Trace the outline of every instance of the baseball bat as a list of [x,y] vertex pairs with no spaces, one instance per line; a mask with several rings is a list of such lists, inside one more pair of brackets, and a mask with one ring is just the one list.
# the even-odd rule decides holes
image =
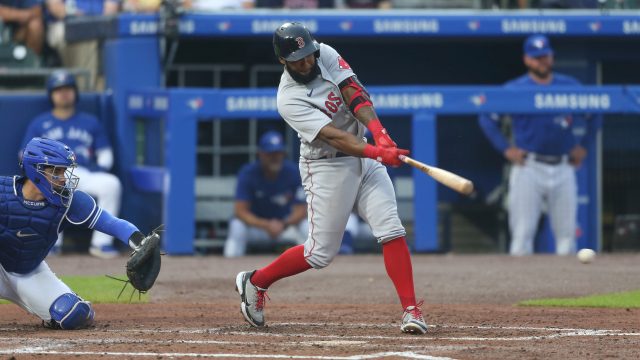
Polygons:
[[400,155],[399,159],[410,166],[414,167],[428,175],[438,182],[456,191],[465,195],[468,195],[472,193],[474,188],[473,183],[469,180],[453,173],[436,167],[426,165],[426,164],[404,155]]

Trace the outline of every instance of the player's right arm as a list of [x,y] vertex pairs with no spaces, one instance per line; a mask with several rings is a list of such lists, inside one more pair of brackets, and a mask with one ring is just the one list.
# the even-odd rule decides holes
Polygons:
[[369,145],[361,139],[332,125],[329,117],[318,109],[298,101],[286,97],[278,95],[278,111],[285,121],[306,141],[311,143],[317,140],[321,140],[339,151],[352,156],[361,157],[368,157],[388,165],[396,167],[404,164],[398,159],[399,155],[407,155],[410,151],[394,147],[384,147],[379,144],[375,146]]
[[283,221],[275,219],[267,219],[259,217],[252,213],[250,209],[250,203],[247,201],[235,201],[235,216],[249,226],[263,229],[268,233],[271,238],[277,238],[281,234],[285,227],[285,223]]
[[240,200],[236,200],[234,204],[234,211],[236,218],[237,218],[249,226],[261,228],[266,230],[269,225],[269,220],[257,216],[251,212],[250,207],[251,205],[249,201]]
[[396,147],[391,147],[373,146],[367,143],[353,135],[330,124],[328,124],[321,129],[317,138],[325,142],[339,151],[354,156],[371,158],[384,164],[396,167],[404,163],[399,158],[400,155],[408,155],[409,151],[404,149],[400,149]]
[[271,225],[269,220],[264,218],[259,217],[251,211],[251,201],[252,197],[251,192],[252,187],[251,182],[252,174],[248,165],[239,170],[236,190],[234,208],[234,216],[249,226],[263,229],[268,231]]
[[95,199],[83,191],[75,190],[71,204],[65,218],[68,223],[90,229],[93,229],[112,236],[131,246],[130,240],[133,235],[140,232],[136,226],[126,220],[118,218],[101,208],[97,206]]
[[526,156],[526,152],[514,145],[510,145],[500,129],[500,119],[498,114],[493,113],[491,114],[481,114],[478,120],[480,127],[495,149],[501,153],[508,160],[513,163],[522,164]]
[[109,171],[113,168],[114,158],[112,147],[105,128],[101,122],[95,116],[88,114],[84,114],[90,118],[92,124],[92,131],[94,138],[94,142],[93,146],[95,151],[95,160],[97,169],[105,171]]

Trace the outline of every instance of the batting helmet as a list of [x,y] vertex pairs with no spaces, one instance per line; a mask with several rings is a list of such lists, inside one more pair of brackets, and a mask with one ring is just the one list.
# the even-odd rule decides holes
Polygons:
[[[77,187],[79,178],[72,173],[76,165],[76,157],[73,151],[66,145],[58,141],[44,138],[35,137],[28,142],[23,152],[21,164],[25,174],[37,187],[49,202],[55,205],[68,207],[71,201],[74,192]],[[54,175],[57,167],[65,168],[63,180],[58,176]],[[64,185],[52,183],[51,181],[65,180]],[[45,168],[53,167],[54,171],[45,173]]]
[[52,101],[51,95],[54,90],[63,87],[73,87],[75,94],[75,98],[76,104],[79,100],[79,95],[75,76],[69,72],[65,70],[57,70],[51,73],[47,81],[47,94],[50,101]]
[[320,47],[309,31],[303,24],[295,22],[290,22],[282,25],[275,30],[273,37],[273,45],[275,54],[278,58],[282,58],[287,61],[297,61],[315,52],[319,51]]

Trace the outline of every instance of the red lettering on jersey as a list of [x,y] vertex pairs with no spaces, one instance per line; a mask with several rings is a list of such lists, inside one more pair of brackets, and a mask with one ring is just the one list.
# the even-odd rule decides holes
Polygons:
[[343,103],[341,97],[337,96],[333,91],[328,94],[328,99],[325,103],[325,107],[330,111],[335,114],[338,110],[340,105]]
[[328,94],[328,100],[332,101],[332,102],[336,103],[337,106],[339,106],[342,104],[342,100],[341,97],[337,96],[333,91]]
[[345,70],[351,70],[351,68],[349,64],[340,56],[338,58],[339,68]]

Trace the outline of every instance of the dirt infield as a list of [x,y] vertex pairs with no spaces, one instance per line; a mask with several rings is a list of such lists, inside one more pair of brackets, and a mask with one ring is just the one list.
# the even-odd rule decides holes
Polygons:
[[[203,357],[230,358],[366,359],[389,358],[438,359],[571,359],[602,358],[637,359],[640,352],[640,309],[534,308],[512,306],[516,301],[538,297],[583,295],[640,288],[640,255],[599,256],[594,264],[582,265],[576,259],[545,256],[514,258],[503,256],[414,256],[417,295],[425,300],[424,308],[430,332],[424,336],[409,336],[399,332],[401,310],[395,299],[393,287],[387,279],[381,257],[373,256],[340,257],[327,269],[309,272],[277,283],[270,289],[266,312],[268,328],[252,329],[242,320],[233,283],[236,272],[265,265],[272,257],[262,256],[231,260],[215,257],[165,257],[163,271],[151,295],[152,303],[141,305],[96,305],[96,328],[79,331],[53,331],[40,328],[38,321],[13,305],[0,305],[0,355],[5,359],[181,358]],[[96,274],[118,274],[123,272],[124,258],[106,261],[80,256],[64,256],[47,261],[59,275]]]

